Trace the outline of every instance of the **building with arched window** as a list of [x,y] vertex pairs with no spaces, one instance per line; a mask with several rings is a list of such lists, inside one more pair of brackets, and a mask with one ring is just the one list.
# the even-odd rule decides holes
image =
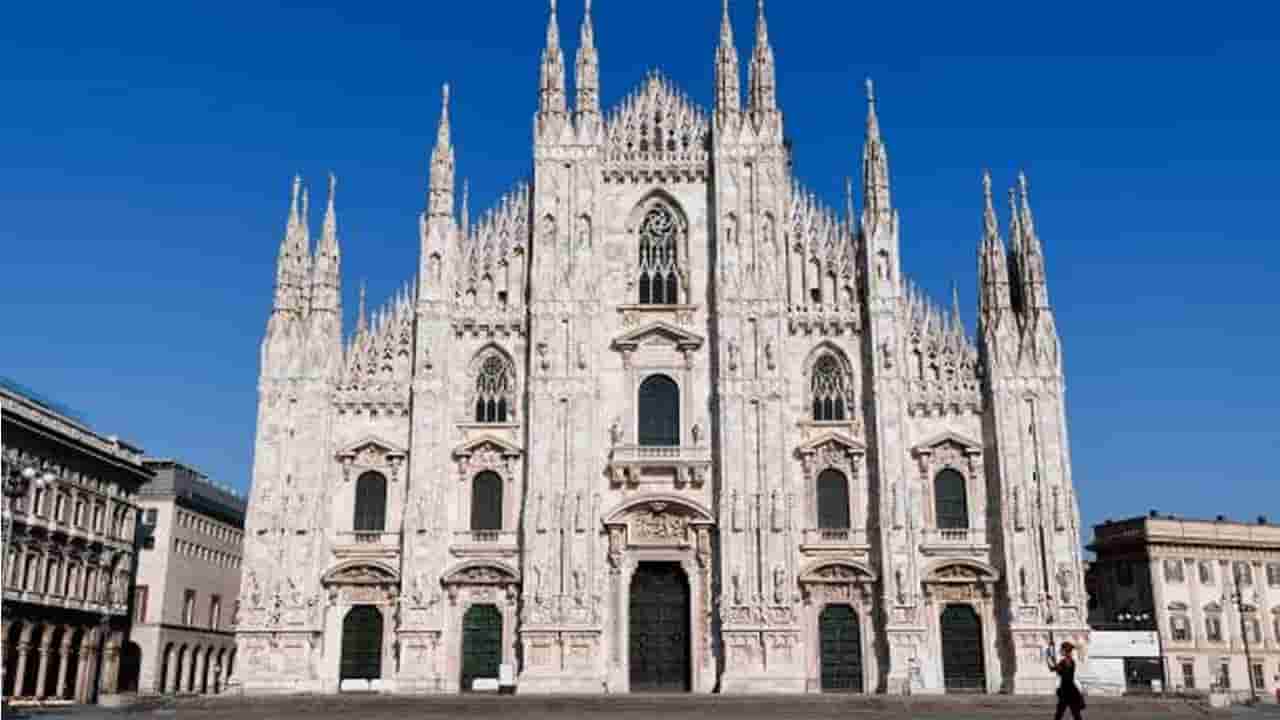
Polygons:
[[977,324],[967,328],[957,298],[944,310],[909,280],[904,254],[930,252],[926,242],[900,243],[885,137],[870,86],[862,158],[847,168],[863,182],[837,212],[796,175],[776,88],[782,84],[761,6],[753,52],[740,63],[733,6],[723,17],[715,54],[714,106],[702,108],[663,74],[649,73],[612,109],[601,108],[593,19],[586,14],[572,64],[561,46],[553,4],[533,120],[532,172],[478,218],[459,199],[452,94],[474,102],[483,89],[445,87],[412,281],[371,314],[362,290],[355,328],[343,328],[336,181],[331,180],[318,240],[310,236],[306,187],[295,179],[263,346],[253,490],[247,529],[235,682],[246,692],[355,690],[406,693],[464,691],[508,668],[523,693],[658,690],[745,692],[1051,692],[1056,682],[1038,653],[1053,637],[1087,645],[1077,511],[1064,413],[1061,352],[1026,178],[1017,179],[1007,212],[977,170],[969,194],[981,226]]

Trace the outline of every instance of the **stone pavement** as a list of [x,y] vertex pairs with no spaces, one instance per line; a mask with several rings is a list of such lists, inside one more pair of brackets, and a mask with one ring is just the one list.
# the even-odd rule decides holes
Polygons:
[[[124,709],[83,708],[37,711],[6,712],[3,720],[83,720],[140,718],[170,720],[322,720],[333,717],[348,720],[655,720],[818,720],[829,718],[876,720],[883,718],[936,718],[940,720],[974,720],[992,718],[1052,718],[1054,707],[1050,697],[970,696],[909,697],[808,695],[802,696],[594,696],[590,697],[490,696],[399,697],[342,695],[257,698],[212,697],[149,700]],[[1206,705],[1184,701],[1143,698],[1093,698],[1085,715],[1090,720],[1147,720],[1153,718],[1253,718],[1267,720],[1280,718],[1272,708],[1254,710],[1210,711]]]

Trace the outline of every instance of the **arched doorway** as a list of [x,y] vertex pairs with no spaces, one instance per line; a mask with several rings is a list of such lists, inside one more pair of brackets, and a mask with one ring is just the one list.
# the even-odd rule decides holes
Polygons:
[[473,681],[478,678],[497,678],[502,660],[502,614],[496,606],[488,604],[478,604],[470,607],[464,615],[463,622],[461,689],[466,692],[471,690]]
[[853,608],[847,605],[829,605],[819,615],[819,631],[821,674],[821,687],[824,692],[847,692],[860,693],[864,691],[863,676],[861,631],[859,619]]
[[981,620],[972,606],[965,604],[950,604],[944,608],[940,621],[944,684],[947,693],[981,693],[986,691],[983,634]]
[[122,650],[119,674],[119,693],[138,693],[142,662],[142,652],[140,646],[134,642],[127,642]]
[[356,606],[349,611],[343,622],[340,680],[371,680],[381,678],[382,645],[383,639],[383,620],[381,611],[373,606]]
[[678,563],[641,563],[633,575],[630,591],[629,650],[630,689],[634,692],[688,692],[691,687],[690,628],[690,591],[687,577]]

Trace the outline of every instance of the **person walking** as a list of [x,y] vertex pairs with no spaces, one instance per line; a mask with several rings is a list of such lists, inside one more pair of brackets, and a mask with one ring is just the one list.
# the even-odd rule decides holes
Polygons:
[[1074,720],[1082,720],[1081,712],[1086,706],[1084,697],[1075,681],[1076,665],[1073,655],[1074,646],[1070,641],[1061,643],[1061,658],[1054,664],[1051,655],[1046,658],[1049,668],[1059,676],[1060,682],[1057,692],[1058,700],[1054,720],[1062,720],[1068,707]]

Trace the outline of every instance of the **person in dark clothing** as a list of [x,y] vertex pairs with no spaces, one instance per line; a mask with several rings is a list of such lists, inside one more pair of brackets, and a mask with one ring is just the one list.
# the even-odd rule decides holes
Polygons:
[[1059,676],[1060,682],[1057,692],[1058,703],[1055,713],[1055,720],[1062,720],[1067,709],[1070,709],[1074,720],[1082,720],[1081,712],[1085,707],[1085,701],[1075,681],[1076,665],[1073,656],[1074,645],[1069,642],[1063,642],[1061,646],[1061,659],[1054,663],[1050,657],[1046,658],[1049,668]]

